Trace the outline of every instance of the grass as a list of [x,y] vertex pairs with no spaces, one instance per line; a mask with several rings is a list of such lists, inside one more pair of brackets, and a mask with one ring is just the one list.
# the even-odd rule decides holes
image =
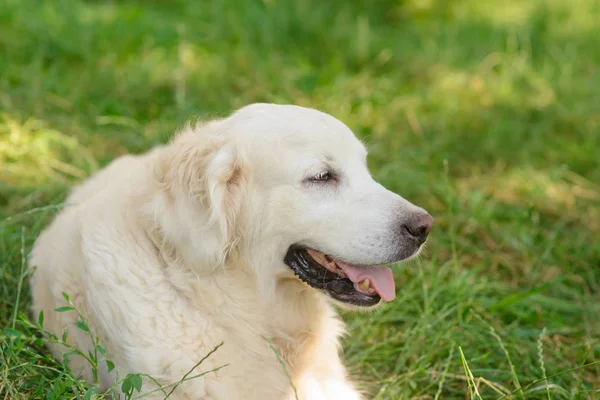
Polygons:
[[[25,257],[37,235],[59,209],[69,187],[120,154],[143,151],[165,140],[189,118],[222,115],[247,103],[260,101],[294,103],[322,109],[345,121],[370,147],[369,165],[377,180],[433,213],[437,222],[425,255],[417,262],[395,268],[399,298],[376,312],[360,315],[344,313],[350,332],[344,347],[348,366],[375,399],[600,399],[600,38],[600,3],[593,0],[508,0],[500,2],[470,0],[260,1],[225,0],[220,2],[61,0],[49,2],[3,0],[0,16],[0,329],[0,399],[65,399],[96,396],[95,389],[74,378],[45,352],[37,321],[29,321]],[[139,379],[128,377],[127,389],[134,390]]]

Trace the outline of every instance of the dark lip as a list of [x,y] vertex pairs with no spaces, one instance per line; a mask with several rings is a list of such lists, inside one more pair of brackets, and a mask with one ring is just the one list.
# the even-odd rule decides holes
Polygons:
[[355,290],[354,284],[350,279],[341,277],[318,264],[308,253],[305,247],[295,245],[290,247],[284,258],[284,262],[293,270],[296,276],[311,287],[321,290],[334,299],[340,302],[362,307],[372,307],[376,305],[381,301],[381,297],[377,294],[371,295],[366,295]]

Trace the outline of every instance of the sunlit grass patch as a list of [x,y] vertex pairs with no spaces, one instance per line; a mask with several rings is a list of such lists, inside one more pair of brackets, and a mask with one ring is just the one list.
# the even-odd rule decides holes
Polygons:
[[88,150],[79,143],[76,138],[68,136],[51,128],[43,121],[32,118],[24,121],[6,114],[0,114],[0,179],[6,183],[14,186],[55,183],[61,184],[75,181],[83,178],[91,171],[97,168],[96,162]]
[[539,170],[529,167],[511,170],[506,170],[500,166],[497,170],[458,180],[457,185],[461,194],[466,195],[475,191],[480,191],[490,196],[497,201],[517,206],[526,205],[540,215],[551,216],[580,224],[581,229],[585,229],[591,234],[600,234],[600,185],[584,178],[564,168],[559,167],[547,170]]

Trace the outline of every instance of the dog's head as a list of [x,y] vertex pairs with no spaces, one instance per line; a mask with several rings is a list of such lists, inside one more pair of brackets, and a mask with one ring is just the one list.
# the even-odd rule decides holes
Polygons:
[[410,258],[418,254],[433,224],[433,218],[425,211],[375,182],[367,169],[365,148],[346,125],[331,116],[315,110],[287,105],[254,104],[240,109],[229,117],[183,132],[166,150],[157,175],[163,191],[161,212],[156,219],[166,238],[175,246],[187,263],[201,273],[223,266],[242,266],[252,271],[264,292],[274,289],[280,280],[299,279],[342,304],[369,307],[394,298],[395,290],[391,269],[381,265]]

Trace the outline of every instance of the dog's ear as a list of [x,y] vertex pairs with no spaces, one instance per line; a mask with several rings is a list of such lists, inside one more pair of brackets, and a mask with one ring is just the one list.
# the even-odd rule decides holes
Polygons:
[[214,267],[221,265],[228,257],[240,237],[240,218],[246,186],[247,176],[238,147],[233,139],[218,132],[218,121],[206,125],[185,130],[168,146],[155,176],[170,205],[166,207],[175,219],[167,222],[163,219],[161,230],[173,238],[166,238],[179,243],[174,243],[188,260],[195,263],[209,262]]
[[209,212],[209,225],[218,226],[226,242],[225,254],[229,252],[239,238],[241,228],[239,222],[247,181],[247,175],[239,153],[234,143],[225,141],[209,158],[206,168],[201,175],[200,184],[203,195],[203,201]]

